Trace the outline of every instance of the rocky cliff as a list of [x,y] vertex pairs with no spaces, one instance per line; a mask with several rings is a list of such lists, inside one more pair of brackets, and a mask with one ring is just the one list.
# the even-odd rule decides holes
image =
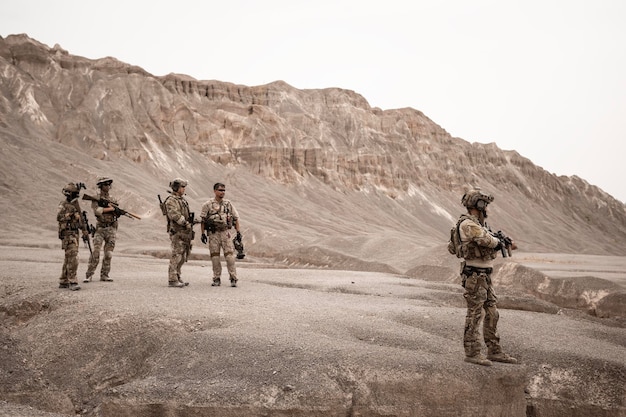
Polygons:
[[[557,177],[513,151],[503,151],[494,144],[471,143],[452,136],[422,113],[412,108],[385,110],[370,107],[365,98],[354,92],[340,89],[298,90],[281,81],[252,87],[217,81],[199,81],[184,75],[155,76],[110,57],[94,60],[73,56],[57,45],[51,48],[21,34],[0,39],[0,129],[5,150],[10,142],[17,150],[15,168],[32,177],[33,171],[49,170],[52,163],[68,176],[76,166],[85,168],[83,180],[92,182],[99,169],[120,162],[131,178],[147,172],[157,183],[166,184],[175,172],[197,184],[211,182],[201,172],[229,172],[263,179],[265,186],[284,191],[290,196],[277,205],[289,205],[294,188],[323,194],[336,192],[349,202],[342,210],[352,210],[349,206],[369,206],[366,212],[355,209],[356,222],[366,228],[386,228],[418,235],[416,246],[425,247],[444,242],[449,224],[463,210],[458,201],[467,185],[478,185],[497,196],[492,216],[527,249],[542,251],[626,254],[626,208],[622,203],[578,177]],[[24,149],[48,155],[59,150],[63,159],[33,164]],[[19,185],[34,192],[48,192],[37,183]],[[258,189],[239,184],[241,193],[254,196]],[[331,213],[333,206],[321,202],[320,209]],[[133,194],[144,194],[129,181]],[[60,188],[67,179],[59,178],[54,189]],[[10,152],[3,152],[4,161],[13,157]],[[259,224],[257,228],[267,231],[269,224]],[[302,220],[301,212],[293,217]]]

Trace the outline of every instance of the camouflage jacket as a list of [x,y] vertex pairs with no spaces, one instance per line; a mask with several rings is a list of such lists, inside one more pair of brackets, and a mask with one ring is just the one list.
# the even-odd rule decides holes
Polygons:
[[224,199],[220,202],[214,198],[203,204],[201,211],[201,219],[205,224],[208,222],[212,223],[217,226],[218,230],[224,230],[233,227],[239,217],[237,211],[233,205],[229,200]]
[[59,203],[57,214],[57,221],[59,225],[59,237],[62,238],[64,234],[73,233],[78,233],[79,230],[86,230],[86,226],[83,221],[81,215],[81,209],[77,198],[71,201],[63,200]]
[[186,230],[190,219],[190,212],[188,203],[184,197],[173,194],[167,197],[164,203],[166,208],[168,223],[168,232],[173,234],[183,230]]
[[[115,223],[119,217],[113,212],[108,212],[104,213],[104,207],[100,207],[97,201],[92,201],[91,205],[95,216],[97,220],[97,225]],[[96,196],[99,199],[103,198],[113,203],[117,204],[118,200],[108,194],[109,193],[105,194],[100,191],[99,190]]]
[[497,254],[496,247],[499,243],[498,239],[492,235],[487,227],[481,224],[479,219],[475,216],[464,214],[459,218],[459,233],[461,242],[460,249],[462,256],[465,260],[467,265],[479,267],[491,267]]

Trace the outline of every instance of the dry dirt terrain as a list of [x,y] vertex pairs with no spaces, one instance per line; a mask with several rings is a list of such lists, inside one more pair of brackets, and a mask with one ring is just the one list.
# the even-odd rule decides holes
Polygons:
[[[195,259],[183,266],[184,278],[192,284],[184,289],[166,287],[167,260],[119,251],[113,261],[113,283],[95,282],[84,284],[79,292],[56,289],[63,254],[60,249],[4,246],[0,256],[0,312],[2,316],[0,380],[0,416],[67,416],[77,414],[92,416],[496,416],[625,416],[626,330],[618,319],[600,319],[577,309],[560,308],[548,302],[536,302],[536,311],[501,308],[500,332],[504,349],[520,359],[520,365],[496,364],[491,368],[464,363],[461,337],[465,311],[459,284],[450,282],[385,273],[286,268],[248,258],[239,263],[240,287],[210,287],[210,261]],[[593,256],[576,269],[613,271],[619,280],[626,270],[623,257],[603,257],[614,266],[600,265]],[[524,255],[520,259],[551,261],[554,270],[572,268],[572,264],[557,264],[552,256]],[[79,275],[84,276],[88,252],[81,247]],[[503,295],[504,307],[521,299]]]
[[[302,91],[280,80],[261,86],[244,86],[216,80],[196,80],[180,73],[159,77],[109,56],[95,60],[73,55],[57,44],[52,48],[21,34],[0,39],[0,291],[0,417],[66,417],[77,414],[91,417],[326,416],[626,417],[626,205],[578,176],[555,176],[515,151],[453,137],[420,110],[373,108],[360,93],[335,87]],[[464,209],[459,203],[464,191],[477,186],[496,197],[489,207],[489,225],[515,239],[520,249],[510,258],[497,260],[493,278],[499,298],[502,344],[521,364],[481,367],[463,362],[462,339],[465,311],[458,274],[459,262],[444,249],[452,227]],[[183,290],[165,286],[169,240],[157,196],[167,196],[169,183],[176,177],[187,179],[186,197],[195,215],[213,194],[213,183],[223,182],[240,215],[247,256],[239,265],[240,287],[211,287],[207,250],[197,235],[191,259],[182,272],[191,285]],[[124,209],[138,214],[142,220],[120,219],[111,283],[91,282],[75,293],[56,288],[63,259],[55,216],[67,182],[85,182],[87,194],[94,194],[99,176],[113,178],[112,194]],[[88,250],[81,246],[79,276],[85,275]],[[80,201],[91,223],[96,223],[88,203]]]

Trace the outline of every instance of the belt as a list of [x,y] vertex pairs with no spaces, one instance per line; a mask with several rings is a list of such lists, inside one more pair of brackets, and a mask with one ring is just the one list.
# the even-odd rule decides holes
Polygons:
[[114,226],[117,222],[112,222],[108,223],[97,223],[97,226],[103,228]]
[[490,275],[494,269],[490,267],[486,268],[482,268],[473,266],[470,266],[466,265],[463,270],[463,273],[466,274],[470,275],[474,273],[479,274],[485,274]]

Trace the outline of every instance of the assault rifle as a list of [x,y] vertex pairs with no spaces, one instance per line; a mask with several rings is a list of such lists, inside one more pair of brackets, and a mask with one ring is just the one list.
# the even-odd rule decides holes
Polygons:
[[518,248],[514,244],[511,238],[505,235],[501,230],[495,233],[491,232],[492,236],[496,237],[500,242],[500,250],[503,257],[512,257],[512,249]]
[[242,236],[240,232],[237,232],[236,236],[233,240],[234,248],[236,249],[237,253],[236,258],[239,259],[243,259],[245,256],[244,250],[244,246],[242,240]]
[[[185,259],[185,262],[187,262],[192,248],[194,237],[195,239],[195,232],[193,228],[196,224],[201,223],[201,221],[195,219],[195,213],[191,212],[188,220],[191,226],[191,230],[189,243],[187,247],[186,248],[184,255]],[[159,198],[160,200],[160,195]]]
[[86,211],[82,211],[82,218],[84,225],[84,226],[88,232],[88,234],[83,234],[82,240],[88,247],[91,255],[93,253],[91,243],[89,236],[90,235],[93,237],[95,233],[95,227],[92,225],[90,225],[88,220],[87,213]]
[[115,211],[115,215],[119,217],[123,215],[135,219],[142,219],[137,215],[127,211],[120,208],[117,203],[112,202],[104,198],[99,198],[84,194],[82,198],[83,200],[96,201],[100,207],[109,207],[109,206],[113,207]]

